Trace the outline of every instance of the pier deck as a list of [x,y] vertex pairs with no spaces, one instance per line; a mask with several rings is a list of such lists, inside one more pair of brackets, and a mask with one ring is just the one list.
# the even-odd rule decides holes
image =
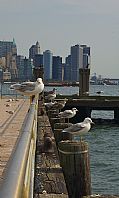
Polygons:
[[3,174],[8,161],[9,160],[14,148],[20,134],[20,130],[22,126],[24,120],[29,108],[30,103],[28,99],[13,99],[12,101],[8,101],[10,100],[6,98],[7,99],[0,99],[0,181],[4,178]]

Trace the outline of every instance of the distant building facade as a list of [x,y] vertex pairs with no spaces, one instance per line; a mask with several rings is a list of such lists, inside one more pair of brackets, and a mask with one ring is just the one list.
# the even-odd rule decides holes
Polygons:
[[84,48],[80,47],[80,45],[76,44],[78,45],[72,46],[71,47],[71,80],[74,81],[79,81],[79,68],[83,68],[83,49]]
[[17,79],[18,75],[17,68],[16,60],[17,54],[17,48],[14,38],[13,41],[0,41],[0,59],[3,60],[4,58],[4,63],[2,60],[3,66],[1,63],[1,67],[3,70],[4,73],[6,70],[6,73],[10,72],[9,78],[11,78],[11,80],[16,79]]
[[64,81],[71,81],[71,55],[69,55],[65,58],[64,71]]
[[43,52],[43,59],[44,73],[44,79],[47,80],[51,80],[52,78],[52,63],[53,55],[51,51],[49,50],[47,50]]
[[53,80],[62,81],[62,57],[58,56],[53,56],[52,67],[52,78]]
[[37,40],[36,44],[31,46],[29,50],[29,58],[34,60],[36,54],[40,54],[40,45],[38,41]]
[[34,67],[39,67],[43,66],[43,54],[36,54],[34,57]]

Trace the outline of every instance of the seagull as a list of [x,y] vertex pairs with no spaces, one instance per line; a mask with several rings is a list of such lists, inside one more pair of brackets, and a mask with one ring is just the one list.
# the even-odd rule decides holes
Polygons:
[[49,109],[51,109],[57,102],[56,101],[54,102],[44,103],[45,106]]
[[60,110],[64,108],[67,101],[65,100],[61,101],[56,102],[58,101],[56,101],[53,103],[52,104],[49,108],[54,110],[55,109],[60,111]]
[[36,82],[24,82],[20,84],[18,83],[10,86],[10,89],[15,90],[21,94],[27,96],[32,96],[38,94],[40,94],[44,89],[44,85],[42,79],[43,78],[38,78]]
[[80,136],[80,141],[82,141],[82,135],[89,133],[88,132],[91,128],[91,124],[95,124],[94,123],[91,119],[92,118],[86,117],[88,118],[85,118],[83,122],[78,123],[74,124],[71,126],[67,128],[63,129],[63,131],[61,132],[65,133],[65,132],[69,133],[73,135],[77,135],[76,134]]
[[53,90],[48,92],[46,92],[44,93],[48,95],[45,96],[45,100],[46,99],[52,102],[56,97],[56,88],[53,88]]
[[68,120],[68,124],[69,122],[69,118],[71,118],[75,116],[77,111],[79,111],[75,108],[70,109],[72,110],[66,110],[62,112],[61,111],[58,115],[58,117],[63,118],[67,118]]

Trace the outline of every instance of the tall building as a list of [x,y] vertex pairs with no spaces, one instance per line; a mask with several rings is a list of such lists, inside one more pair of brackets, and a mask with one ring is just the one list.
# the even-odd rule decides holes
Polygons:
[[33,76],[33,60],[29,58],[28,60],[25,56],[24,61],[24,74],[25,80],[32,80]]
[[29,58],[34,60],[34,58],[36,54],[40,54],[40,45],[38,41],[37,41],[35,45],[32,45],[30,49],[29,50]]
[[64,69],[64,80],[67,81],[71,81],[71,55],[68,55],[65,60]]
[[6,57],[7,54],[11,53],[13,55],[17,55],[17,49],[16,44],[14,38],[13,41],[0,41],[0,57]]
[[80,45],[76,44],[78,45],[72,46],[71,47],[71,80],[74,81],[79,81],[79,68],[83,68],[83,49],[84,48],[80,47]]
[[52,78],[53,80],[62,81],[62,57],[58,56],[53,56],[52,71]]
[[24,71],[24,56],[18,55],[16,59],[18,71],[18,80],[20,81],[24,81],[25,80]]
[[51,51],[49,50],[45,50],[47,51],[43,52],[43,59],[44,73],[44,79],[47,80],[51,80],[52,78],[52,59],[53,55]]
[[5,71],[10,72],[11,78],[11,80],[17,79],[18,75],[17,77],[17,67],[16,63],[17,49],[16,44],[14,38],[13,41],[0,41],[0,58],[5,59],[5,66],[3,68],[4,73]]
[[34,67],[39,67],[43,66],[43,54],[36,54],[34,58]]

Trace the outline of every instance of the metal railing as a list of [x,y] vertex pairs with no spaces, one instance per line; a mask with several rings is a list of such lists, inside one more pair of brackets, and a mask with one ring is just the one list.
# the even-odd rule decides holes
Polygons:
[[21,133],[21,135],[17,144],[7,165],[7,167],[6,171],[4,175],[4,178],[0,186],[0,198],[32,198],[33,196],[33,190],[34,170],[35,153],[36,145],[37,125],[37,117],[38,99],[33,99],[35,100],[31,103],[29,111],[24,121]]

